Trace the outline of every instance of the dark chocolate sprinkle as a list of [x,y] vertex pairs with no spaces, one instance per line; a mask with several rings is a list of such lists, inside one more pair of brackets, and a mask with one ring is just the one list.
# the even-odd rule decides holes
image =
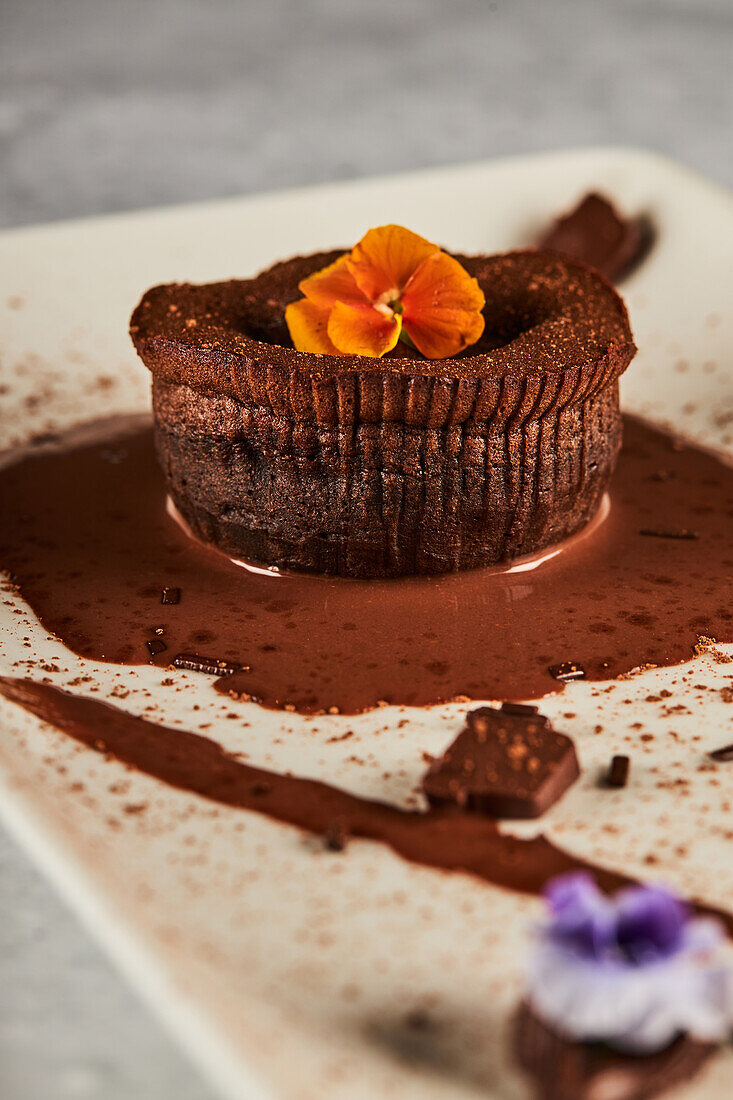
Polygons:
[[606,775],[604,785],[613,788],[622,788],[627,785],[630,768],[630,758],[626,755],[613,755],[610,766]]
[[324,844],[327,849],[334,852],[341,852],[347,847],[349,836],[348,829],[346,823],[343,819],[338,819],[329,824],[324,834]]
[[571,661],[566,661],[555,665],[549,666],[548,671],[551,676],[556,680],[565,682],[584,679],[586,674],[583,666],[577,662]]
[[166,650],[167,648],[166,644],[158,637],[146,641],[146,645],[151,657],[156,655]]
[[524,716],[530,716],[538,713],[538,707],[533,705],[527,705],[510,702],[503,702],[501,707],[502,713]]
[[728,745],[712,751],[709,754],[710,758],[717,762],[733,762],[733,744]]
[[196,654],[180,653],[175,656],[172,663],[177,668],[220,676],[227,676],[239,671],[246,671],[248,666],[215,658],[211,658]]
[[164,587],[162,590],[161,599],[161,603],[165,605],[177,605],[180,601],[181,592],[180,588],[174,587]]
[[664,529],[654,529],[644,528],[639,531],[639,535],[650,537],[684,540],[695,540],[700,537],[698,532],[687,529],[670,530]]

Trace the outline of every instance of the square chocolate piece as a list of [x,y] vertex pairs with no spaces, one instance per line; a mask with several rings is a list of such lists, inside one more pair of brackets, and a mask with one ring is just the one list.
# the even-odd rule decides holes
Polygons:
[[430,802],[435,805],[455,804],[464,809],[498,818],[520,819],[538,817],[557,801],[580,774],[575,748],[571,738],[554,731],[549,720],[537,712],[537,708],[504,704],[503,708],[482,707],[468,713],[465,727],[442,757],[434,761],[423,780],[422,787]]

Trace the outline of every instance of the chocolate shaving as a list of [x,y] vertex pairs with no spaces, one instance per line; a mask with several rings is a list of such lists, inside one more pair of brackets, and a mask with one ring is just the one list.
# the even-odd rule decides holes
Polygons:
[[559,681],[565,682],[584,679],[586,675],[584,667],[577,662],[571,661],[566,661],[555,665],[549,666],[548,671],[553,678]]
[[227,676],[236,672],[248,670],[248,666],[215,658],[211,658],[196,654],[180,653],[175,656],[172,663],[176,668],[220,676]]
[[630,758],[626,755],[614,755],[607,773],[605,777],[604,785],[613,788],[622,788],[627,785],[630,768]]
[[528,705],[510,702],[503,702],[501,706],[501,711],[508,714],[529,716],[538,714],[538,707],[533,705]]
[[166,644],[158,637],[146,641],[146,645],[151,657],[153,657],[167,649]]
[[669,529],[656,529],[644,528],[639,531],[639,535],[650,537],[685,540],[695,540],[700,537],[698,532],[688,529],[679,529],[675,530]]
[[710,758],[717,762],[725,762],[723,763],[733,762],[733,744],[728,745],[712,751],[708,754]]
[[181,589],[177,587],[166,587],[162,588],[161,601],[162,605],[176,605],[180,603]]

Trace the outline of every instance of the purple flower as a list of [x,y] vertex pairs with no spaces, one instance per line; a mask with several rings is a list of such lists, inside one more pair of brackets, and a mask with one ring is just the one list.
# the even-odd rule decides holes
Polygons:
[[546,932],[555,942],[581,958],[623,962],[636,965],[647,964],[670,956],[685,948],[685,930],[689,920],[689,909],[672,893],[661,887],[633,887],[619,892],[613,900],[602,894],[591,876],[583,871],[557,877],[548,883],[544,891],[553,919]]
[[529,974],[529,998],[538,1013],[557,1028],[575,1039],[604,1041],[619,1048],[641,1052],[662,1049],[682,1030],[702,1039],[722,1040],[733,1025],[733,983],[729,972],[712,962],[711,954],[723,937],[718,923],[693,917],[685,904],[670,891],[660,887],[637,886],[623,890],[611,898],[601,893],[590,874],[573,873],[550,880],[545,891],[550,919],[541,927]]

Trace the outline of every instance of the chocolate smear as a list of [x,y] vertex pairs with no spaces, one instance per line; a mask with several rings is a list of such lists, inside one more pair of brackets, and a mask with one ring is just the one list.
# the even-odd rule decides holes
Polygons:
[[525,1002],[520,1008],[515,1021],[513,1038],[515,1055],[519,1064],[534,1080],[537,1100],[649,1100],[685,1082],[697,1074],[717,1049],[715,1045],[694,1040],[684,1035],[679,1037],[667,1048],[654,1053],[642,1055],[622,1054],[601,1043],[578,1042],[561,1035],[541,1020]]
[[[77,696],[51,685],[13,677],[0,677],[0,694],[75,739],[169,785],[227,806],[254,811],[322,838],[335,820],[343,821],[351,837],[382,842],[407,861],[446,871],[462,872],[503,888],[538,895],[549,877],[575,870],[590,870],[603,890],[610,893],[632,882],[631,878],[584,861],[557,847],[542,834],[529,839],[504,834],[493,820],[480,814],[466,813],[454,806],[436,807],[424,812],[399,809],[380,802],[363,799],[320,781],[279,774],[241,762],[204,735],[158,725],[92,698]],[[698,911],[718,917],[733,937],[733,915],[698,904]]]
[[423,789],[432,805],[455,804],[466,810],[486,814],[497,818],[518,819],[539,817],[557,801],[580,774],[575,748],[571,738],[554,731],[549,720],[538,713],[537,708],[506,704],[499,709],[484,706],[467,714],[466,726],[442,757],[433,762],[422,782]]
[[620,214],[608,199],[597,193],[590,193],[571,211],[559,219],[539,241],[540,247],[552,250],[596,268],[612,282],[619,281],[633,270],[647,254],[653,242],[654,233],[650,222],[646,217],[627,218]]
[[207,657],[198,654],[186,653],[178,653],[171,663],[177,668],[219,676],[228,676],[244,670],[245,666],[241,664],[220,659]]
[[626,755],[619,754],[613,756],[610,765],[605,777],[604,785],[608,787],[617,788],[622,788],[626,786],[628,781],[630,769],[630,758]]

